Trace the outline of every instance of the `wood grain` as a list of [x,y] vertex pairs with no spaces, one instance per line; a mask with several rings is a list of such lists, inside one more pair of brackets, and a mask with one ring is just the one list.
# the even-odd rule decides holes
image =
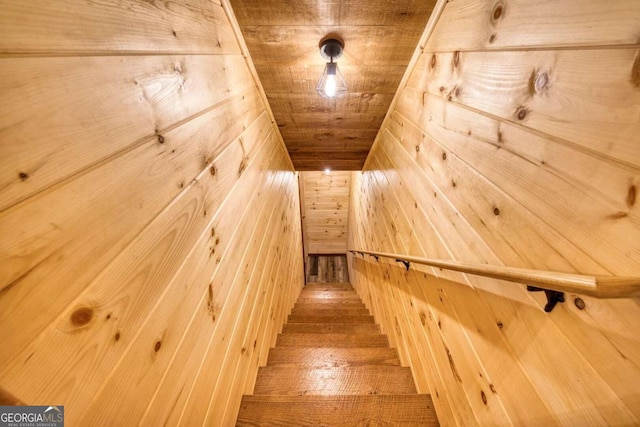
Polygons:
[[[3,154],[0,160],[0,211],[5,209],[51,186],[147,142],[168,139],[167,134],[183,123],[214,110],[219,104],[230,100],[230,95],[243,93],[256,102],[254,94],[248,91],[252,86],[249,72],[242,68],[243,58],[239,56],[182,56],[23,58],[0,58],[0,89],[5,100],[0,107],[3,123],[0,145]],[[101,91],[94,91],[96,83],[100,81]]]
[[415,393],[415,387],[411,376],[411,372],[408,368],[375,365],[341,368],[299,368],[293,369],[289,367],[271,366],[260,368],[253,395],[290,395],[294,396],[309,395],[329,395],[338,394],[342,395],[365,394],[408,394]]
[[[283,0],[256,1],[248,0],[232,0],[232,4],[276,119],[297,170],[317,171],[329,167],[335,170],[355,170],[360,169],[413,51],[435,2],[398,1],[394,2],[302,2],[294,10]],[[323,100],[314,90],[324,65],[323,59],[317,51],[318,42],[329,33],[339,34],[346,42],[343,56],[339,60],[339,66],[347,81],[349,92],[345,97],[335,100]],[[322,141],[331,140],[334,156],[329,156]]]
[[[620,2],[613,7],[600,1],[574,7],[544,1],[536,3],[472,1],[448,3],[423,51],[417,53],[406,86],[402,86],[361,174],[354,174],[352,191],[349,245],[360,244],[375,251],[401,253],[480,264],[585,273],[592,277],[637,276],[635,239],[638,229],[635,195],[638,167],[635,146],[638,123],[634,77],[637,52],[636,3]],[[637,424],[638,397],[632,388],[637,371],[637,342],[630,334],[640,315],[635,299],[599,300],[567,292],[567,302],[544,314],[544,297],[498,281],[414,264],[409,272],[393,260],[348,256],[353,285],[398,350],[401,360],[412,366],[418,387],[428,387],[440,416],[455,425],[532,424]],[[567,418],[566,407],[582,407]]]
[[329,174],[322,172],[300,172],[300,178],[303,182],[304,210],[303,214],[304,228],[303,232],[308,254],[338,254],[346,252],[347,221],[349,205],[350,173],[346,172],[333,171]]
[[18,3],[2,0],[3,15],[0,19],[0,52],[5,53],[27,53],[76,54],[88,52],[141,52],[150,53],[165,52],[188,53],[239,53],[239,47],[219,1],[198,0],[189,4],[167,3],[129,3],[118,0],[94,1],[69,0],[62,5],[55,1],[28,0]]
[[[638,168],[637,134],[640,129],[640,118],[637,112],[640,101],[640,91],[636,89],[632,72],[638,49],[613,49],[519,52],[456,52],[436,54],[428,51],[423,54],[412,77],[409,86],[449,101],[458,103],[576,145],[583,150]],[[432,66],[435,57],[436,65]]]
[[555,47],[606,46],[638,43],[637,20],[640,15],[638,3],[633,0],[618,1],[614,4],[602,0],[585,2],[578,0],[572,0],[559,4],[551,0],[531,2],[524,0],[518,0],[506,2],[500,1],[473,0],[464,2],[449,2],[428,42],[428,49],[449,50],[447,51],[466,50],[502,49],[510,48],[529,49],[536,47]]
[[237,421],[237,425],[288,425],[292,423],[303,426],[315,426],[320,424],[330,426],[355,425],[391,425],[414,426],[435,426],[439,425],[432,411],[432,402],[428,395],[401,396],[393,395],[373,396],[270,396],[266,399],[262,396],[243,396],[241,415]]
[[372,347],[388,347],[388,341],[386,336],[380,334],[377,331],[373,334],[359,333],[355,334],[343,333],[297,333],[291,332],[279,335],[275,345],[285,347],[289,346],[300,347],[357,347],[361,348]]
[[374,334],[380,332],[378,326],[374,324],[359,324],[343,323],[339,324],[331,323],[327,324],[323,323],[288,323],[282,326],[282,334],[293,333],[314,333],[318,334],[329,333],[337,333],[354,334],[365,333]]
[[277,347],[270,350],[267,364],[270,366],[279,365],[288,365],[306,367],[336,367],[381,364],[387,364],[399,366],[400,364],[396,351],[392,349],[379,347],[363,348],[347,348],[341,347],[337,348],[289,347]]

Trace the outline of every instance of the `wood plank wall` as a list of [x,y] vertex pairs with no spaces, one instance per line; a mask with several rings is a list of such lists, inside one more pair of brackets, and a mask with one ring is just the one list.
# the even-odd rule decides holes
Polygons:
[[242,394],[252,390],[258,365],[263,362],[304,281],[297,177],[263,98],[228,4],[211,1],[171,2],[1,1],[0,21],[0,303],[0,395],[29,404],[64,404],[68,425],[228,425],[234,421]]
[[[637,195],[640,178],[640,4],[637,0],[600,1],[455,0],[440,4],[444,9],[401,89],[362,173],[353,173],[349,247],[463,261],[593,274],[640,275],[640,209]],[[396,262],[349,256],[351,280],[411,369],[421,392],[431,392],[443,425],[640,425],[640,300],[598,300],[574,294],[548,314],[543,311],[544,294],[527,292],[524,286],[418,266],[407,271]]]
[[306,283],[349,283],[348,267],[346,253],[339,255],[311,255],[306,258],[305,267],[306,265]]
[[305,171],[300,173],[300,183],[303,212],[303,231],[305,254],[346,254],[349,203],[351,180],[351,173],[347,171],[332,171],[328,174],[321,171]]

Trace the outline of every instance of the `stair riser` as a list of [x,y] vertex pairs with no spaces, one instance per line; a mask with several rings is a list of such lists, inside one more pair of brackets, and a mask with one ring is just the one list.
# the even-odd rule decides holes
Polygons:
[[439,426],[434,409],[433,403],[429,395],[390,395],[384,396],[374,395],[371,396],[245,396],[242,401],[238,421],[238,425],[254,426],[258,425],[305,426],[388,425],[408,427],[419,426]]
[[368,323],[375,324],[373,316],[367,316],[363,315],[355,316],[324,316],[320,315],[306,316],[302,316],[290,315],[288,318],[288,323]]
[[274,366],[278,365],[295,366],[299,368],[319,368],[344,367],[366,365],[384,365],[399,366],[400,364],[396,351],[389,348],[311,348],[289,347],[279,347],[270,350],[267,366]]
[[316,284],[305,287],[276,341],[276,348],[270,350],[266,366],[259,369],[253,396],[244,396],[237,421],[237,425],[300,425],[317,426],[369,425],[438,426],[430,395],[418,395],[409,368],[401,367],[397,351],[390,348],[387,337],[381,333],[369,311],[350,286],[325,284]]
[[355,291],[309,291],[303,290],[298,298],[307,299],[350,299],[355,300],[360,302],[361,300]]
[[307,309],[329,310],[338,309],[364,309],[368,308],[361,302],[356,302],[349,300],[334,302],[331,301],[327,302],[327,301],[311,303],[299,303],[295,304],[294,308]]
[[286,334],[280,334],[277,339],[276,346],[280,347],[290,346],[299,347],[388,347],[388,341],[385,335],[355,334],[316,334],[310,333],[303,334],[290,333]]
[[381,394],[411,394],[416,392],[412,377],[409,368],[381,366],[366,366],[342,368],[312,369],[295,369],[287,367],[272,366],[260,368],[253,395],[355,395],[362,394],[366,395]]
[[315,284],[308,284],[303,287],[303,291],[355,291],[351,285],[337,285]]
[[366,316],[370,315],[369,311],[365,308],[343,308],[327,310],[317,309],[310,309],[294,307],[290,315],[301,316],[326,315],[337,316],[358,316],[362,315]]
[[288,323],[283,326],[282,333],[314,333],[316,334],[331,333],[362,334],[379,334],[380,332],[379,328],[376,324],[360,323]]

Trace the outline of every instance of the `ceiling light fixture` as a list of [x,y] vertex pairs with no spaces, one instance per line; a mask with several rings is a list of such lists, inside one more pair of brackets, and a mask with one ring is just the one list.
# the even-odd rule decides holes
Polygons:
[[316,91],[323,97],[328,98],[332,98],[340,96],[347,92],[346,82],[343,76],[334,60],[341,57],[344,47],[344,43],[341,39],[335,38],[326,38],[321,41],[319,46],[321,56],[330,61],[327,62],[322,75],[316,87]]

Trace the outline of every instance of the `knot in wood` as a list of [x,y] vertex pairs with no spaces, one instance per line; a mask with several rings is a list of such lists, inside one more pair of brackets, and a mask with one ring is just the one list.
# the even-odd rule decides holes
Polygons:
[[534,81],[534,85],[535,93],[539,94],[545,91],[548,87],[549,80],[548,75],[546,72],[539,72],[536,76]]
[[92,308],[86,307],[82,307],[77,309],[72,313],[71,318],[71,323],[75,326],[83,326],[89,323],[93,318],[94,312]]

